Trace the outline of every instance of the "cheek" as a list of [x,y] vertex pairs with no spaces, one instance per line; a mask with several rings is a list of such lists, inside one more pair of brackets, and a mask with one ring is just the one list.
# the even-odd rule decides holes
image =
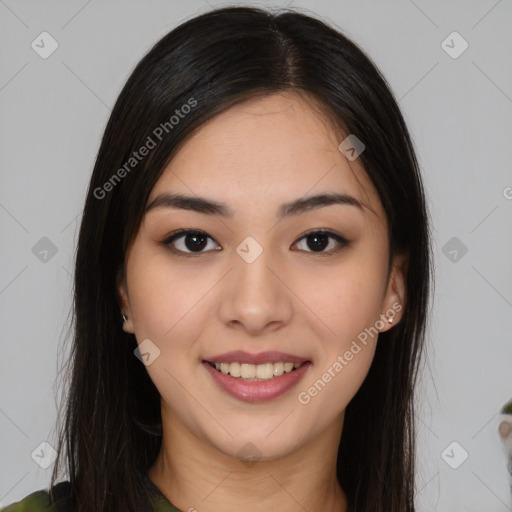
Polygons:
[[328,424],[347,407],[360,388],[368,373],[372,362],[375,350],[375,345],[360,345],[355,354],[350,350],[352,360],[347,360],[346,353],[341,353],[322,368],[320,372],[308,383],[309,387],[305,389],[299,401],[315,409],[311,413],[316,417],[326,416],[321,420]]
[[139,345],[148,338],[157,348],[151,348],[159,351],[158,356],[145,368],[163,399],[174,410],[194,410],[193,404],[187,402],[187,394],[183,392],[182,382],[186,382],[197,368],[197,362],[200,358],[199,347],[193,342],[200,338],[200,334],[204,328],[204,319],[209,318],[207,300],[201,300],[212,286],[209,279],[199,279],[196,272],[195,277],[185,272],[172,272],[168,263],[161,258],[145,259],[143,264],[132,266],[128,284],[136,338]]
[[[366,328],[373,326],[380,317],[385,284],[383,270],[378,266],[372,269],[366,261],[360,261],[339,269],[334,273],[331,269],[327,276],[309,275],[304,287],[310,291],[304,296],[309,297],[307,302],[311,309],[316,315],[325,324],[322,330],[338,349],[342,348]],[[330,327],[326,331],[325,325]]]
[[[349,334],[345,337],[339,336],[330,338],[325,344],[325,350],[315,370],[300,388],[297,397],[298,402],[308,411],[308,415],[317,419],[314,428],[323,428],[335,420],[346,408],[360,388],[367,376],[374,357],[376,345],[376,338],[369,338],[364,342]],[[352,327],[346,325],[345,330],[349,331]],[[340,331],[345,327],[340,326]]]
[[205,317],[204,309],[206,302],[201,300],[211,286],[210,279],[199,279],[197,273],[193,273],[186,269],[182,269],[178,272],[173,272],[168,261],[163,257],[156,257],[151,259],[146,258],[143,265],[134,264],[131,269],[129,285],[130,300],[136,336],[139,342],[146,338],[153,340],[162,351],[171,349],[176,350],[181,346],[186,347],[188,340],[195,338],[195,334],[200,332],[201,326],[201,318]]

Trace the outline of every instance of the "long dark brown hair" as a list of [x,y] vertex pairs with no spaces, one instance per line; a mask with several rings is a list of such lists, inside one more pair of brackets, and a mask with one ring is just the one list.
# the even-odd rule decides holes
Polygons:
[[[150,192],[173,155],[195,129],[220,112],[251,97],[290,90],[319,102],[334,127],[359,138],[367,147],[359,158],[379,195],[389,222],[390,256],[400,252],[407,253],[406,302],[401,322],[381,335],[368,376],[347,408],[338,454],[337,475],[351,508],[361,512],[414,512],[415,448],[415,424],[413,396],[424,345],[432,283],[429,223],[424,192],[411,139],[397,103],[383,76],[365,53],[339,31],[323,21],[293,10],[271,11],[246,7],[216,9],[184,22],[160,40],[136,66],[118,98],[104,132],[87,193],[79,234],[74,278],[73,337],[69,360],[69,375],[65,374],[66,395],[58,424],[58,458],[53,470],[51,486],[57,482],[61,469],[71,483],[73,504],[77,512],[145,511],[150,498],[144,481],[160,450],[162,438],[159,393],[135,353],[136,337],[123,331],[117,286],[129,245],[137,233]],[[139,148],[151,145],[155,145],[142,158]]]

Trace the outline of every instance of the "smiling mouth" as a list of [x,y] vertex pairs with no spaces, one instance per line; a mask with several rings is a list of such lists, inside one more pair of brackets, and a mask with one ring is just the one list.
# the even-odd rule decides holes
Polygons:
[[292,372],[309,361],[291,363],[293,362],[270,362],[256,365],[252,364],[233,362],[217,362],[205,361],[218,371],[226,375],[229,375],[234,378],[246,381],[268,381],[279,377],[284,374]]

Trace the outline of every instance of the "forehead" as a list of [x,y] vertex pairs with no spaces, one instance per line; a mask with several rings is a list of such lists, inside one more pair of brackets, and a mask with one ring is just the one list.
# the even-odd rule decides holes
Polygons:
[[359,160],[349,162],[337,147],[344,137],[336,127],[326,119],[315,102],[289,92],[283,92],[256,98],[239,103],[201,125],[183,145],[164,171],[153,189],[148,202],[157,195],[170,191],[211,197],[242,206],[248,201],[281,202],[311,193],[336,192],[351,194],[373,209],[378,207],[378,197]]

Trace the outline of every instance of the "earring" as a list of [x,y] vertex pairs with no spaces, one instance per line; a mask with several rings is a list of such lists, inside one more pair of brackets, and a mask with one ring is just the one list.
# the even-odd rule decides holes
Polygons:
[[123,323],[125,323],[128,318],[127,317],[123,312],[122,315]]
[[390,324],[392,324],[394,320],[394,317],[388,317],[387,319]]

